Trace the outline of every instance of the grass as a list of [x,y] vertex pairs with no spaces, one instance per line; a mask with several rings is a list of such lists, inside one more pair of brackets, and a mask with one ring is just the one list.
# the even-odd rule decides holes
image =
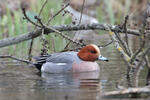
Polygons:
[[112,8],[112,4],[107,2],[110,2],[110,0],[105,0],[104,2],[106,6],[106,10],[109,17],[110,23],[113,24],[115,23],[114,12]]

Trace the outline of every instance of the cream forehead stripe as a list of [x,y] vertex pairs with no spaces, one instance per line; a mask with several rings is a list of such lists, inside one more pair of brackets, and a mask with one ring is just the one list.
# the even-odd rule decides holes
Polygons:
[[92,44],[90,45],[93,46],[100,55],[100,50],[96,45]]

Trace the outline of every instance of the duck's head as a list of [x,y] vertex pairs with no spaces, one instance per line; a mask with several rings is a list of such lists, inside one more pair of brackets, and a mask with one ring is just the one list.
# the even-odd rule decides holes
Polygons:
[[100,52],[100,50],[96,45],[92,44],[91,44],[89,45],[88,45],[82,48],[78,53],[79,58],[85,61],[96,61],[97,60],[108,61],[108,59],[102,56]]

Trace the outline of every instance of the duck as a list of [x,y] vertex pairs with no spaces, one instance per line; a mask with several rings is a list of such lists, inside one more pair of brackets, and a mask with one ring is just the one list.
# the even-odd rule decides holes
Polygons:
[[95,61],[99,60],[104,61],[109,61],[108,58],[102,56],[100,52],[100,50],[98,46],[94,44],[89,44],[80,49],[79,52],[74,51],[70,51],[58,53],[48,54],[50,55],[45,55],[34,57],[35,61],[34,65],[35,65],[37,69],[41,72],[52,73],[76,73],[87,72],[96,71],[100,71],[100,69],[99,64]]

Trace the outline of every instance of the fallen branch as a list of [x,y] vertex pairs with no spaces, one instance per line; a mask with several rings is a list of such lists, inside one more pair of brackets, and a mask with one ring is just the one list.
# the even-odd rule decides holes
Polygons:
[[130,88],[117,91],[113,91],[104,93],[102,96],[105,98],[142,98],[144,97],[142,96],[147,97],[150,95],[150,88],[148,87],[145,87],[141,88]]
[[[102,30],[109,31],[108,28],[109,26],[112,31],[120,32],[124,33],[122,32],[125,32],[116,25],[104,24],[82,24],[80,25],[67,25],[55,26],[51,27],[55,29],[55,30],[62,31],[71,31],[86,30]],[[0,40],[0,48],[3,47],[4,47],[15,44],[28,40],[30,40],[30,39],[38,37],[40,34],[41,36],[42,29],[35,29],[37,30],[27,33],[25,33],[25,34],[14,37],[7,38]],[[127,33],[130,34],[134,35],[139,36],[140,34],[137,30],[127,29]],[[44,33],[46,34],[54,32],[55,31],[50,30],[52,29],[46,28],[45,27]]]

